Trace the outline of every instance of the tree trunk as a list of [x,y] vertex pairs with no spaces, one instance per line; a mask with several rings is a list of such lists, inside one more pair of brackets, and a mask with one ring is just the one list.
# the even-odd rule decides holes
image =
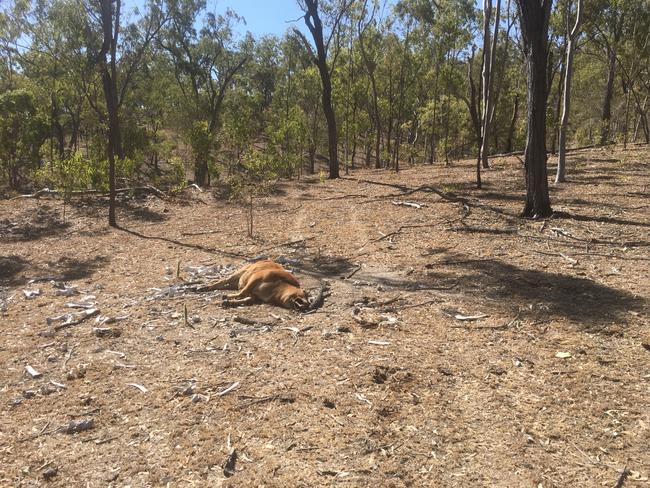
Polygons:
[[[124,158],[122,146],[118,109],[117,78],[117,56],[116,52],[119,33],[121,0],[115,0],[115,13],[112,9],[112,0],[101,0],[101,16],[104,40],[100,55],[103,87],[108,115],[108,137],[107,152],[109,163],[109,225],[117,228],[116,215],[116,185],[115,180],[116,176],[115,161],[116,156],[120,159]],[[110,61],[107,61],[107,54],[110,54]]]
[[436,139],[435,128],[432,128],[431,131],[429,147],[429,155],[428,164],[433,165],[435,161],[436,153]]
[[613,46],[608,50],[608,74],[604,100],[603,104],[601,120],[601,125],[600,144],[603,145],[608,143],[610,139],[611,107],[614,91],[614,86],[616,62],[616,52]]
[[[479,156],[481,160],[481,164],[483,168],[489,168],[488,157],[488,153],[492,104],[492,76],[494,65],[494,52],[498,37],[498,31],[500,19],[500,0],[497,0],[493,40],[495,42],[490,47],[490,22],[492,11],[491,0],[484,0],[484,33],[483,56],[483,71],[482,75],[483,87],[483,105],[480,152]],[[480,177],[476,179],[479,184]]]
[[512,146],[513,142],[516,123],[518,117],[519,99],[519,94],[516,94],[514,101],[513,111],[508,132],[505,152],[509,154],[512,150]]
[[323,111],[326,119],[328,132],[329,168],[329,178],[334,179],[339,178],[339,167],[338,154],[336,121],[335,114],[332,103],[332,93],[331,78],[327,62],[327,47],[324,40],[322,25],[318,10],[318,0],[305,0],[304,3],[306,10],[304,17],[305,22],[313,38],[317,54],[312,56],[314,61],[318,68],[321,80],[322,88],[322,101]]
[[361,20],[359,20],[358,27],[359,45],[361,54],[369,77],[372,90],[372,102],[374,123],[376,132],[375,133],[375,168],[377,169],[381,168],[381,122],[378,104],[378,94],[377,85],[375,77],[375,69],[376,65],[369,59],[367,51],[365,49],[363,38],[364,31],[366,30],[361,28]]
[[395,155],[393,167],[396,172],[399,171],[399,166],[400,148],[402,136],[401,122],[403,113],[404,97],[405,72],[408,54],[411,24],[408,22],[404,43],[402,58],[400,65],[399,80],[399,84],[398,89],[400,94],[399,97],[397,115],[396,142]]
[[[495,150],[498,150],[498,130],[494,130],[494,121],[501,94],[503,82],[506,74],[506,66],[508,59],[510,36],[510,32],[515,22],[516,17],[513,19],[511,15],[511,1],[508,0],[507,9],[507,27],[504,38],[503,53],[503,60],[495,89],[493,88],[491,97],[492,99],[489,123],[491,128],[494,132]],[[497,55],[496,44],[495,42],[492,54],[494,66]],[[493,72],[492,76],[497,76],[493,67],[492,73]]]
[[562,115],[559,132],[559,149],[557,170],[555,183],[565,182],[566,168],[566,142],[569,119],[573,56],[575,43],[581,22],[583,0],[578,0],[577,7],[576,20],[572,30],[568,35],[568,41],[566,51]]
[[482,132],[481,126],[481,122],[479,114],[480,95],[477,90],[473,75],[473,63],[475,52],[474,47],[468,60],[468,72],[467,70],[469,93],[466,101],[471,118],[475,136],[477,143],[477,159],[476,178],[477,188],[481,188],[481,156],[482,140],[481,136]]
[[60,159],[64,158],[65,154],[65,143],[64,130],[62,125],[60,121],[60,112],[58,104],[54,93],[51,93],[51,122],[53,135],[56,139],[57,143],[57,152]]
[[520,8],[520,19],[522,36],[527,67],[528,83],[528,109],[527,114],[528,122],[527,139],[525,153],[525,172],[527,192],[525,206],[521,216],[535,218],[549,217],[552,213],[548,190],[547,168],[546,163],[547,159],[545,146],[546,134],[547,82],[548,28],[552,0],[517,0]]
[[366,132],[365,141],[365,167],[368,168],[370,167],[372,151],[372,147],[371,138],[372,128]]
[[[562,96],[564,83],[565,71],[565,66],[562,66],[560,76],[558,81],[556,97],[554,99],[556,106],[552,117],[553,121],[553,126],[551,130],[550,152],[554,154],[556,151],[556,147],[559,130],[561,116],[560,114],[562,107]],[[549,90],[553,85],[549,84]]]
[[199,186],[202,187],[206,186],[208,173],[208,161],[202,158],[195,160],[194,171],[194,183]]

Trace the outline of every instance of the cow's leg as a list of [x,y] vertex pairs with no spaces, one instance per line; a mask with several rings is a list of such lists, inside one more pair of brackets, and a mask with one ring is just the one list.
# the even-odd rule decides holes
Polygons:
[[227,278],[218,281],[214,283],[197,288],[197,291],[202,292],[212,291],[217,290],[234,290],[238,289],[240,277],[243,275],[247,268],[248,267],[244,267],[233,274]]
[[224,299],[221,306],[228,307],[247,305],[252,305],[257,300],[253,297],[248,297],[237,299]]

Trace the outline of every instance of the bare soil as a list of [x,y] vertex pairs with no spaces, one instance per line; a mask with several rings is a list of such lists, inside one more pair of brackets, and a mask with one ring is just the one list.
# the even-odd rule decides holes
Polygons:
[[[569,182],[550,189],[557,216],[544,222],[519,219],[524,190],[521,165],[517,159],[497,159],[484,175],[485,189],[473,189],[473,161],[407,168],[398,174],[361,169],[335,182],[311,178],[277,184],[276,193],[255,203],[255,239],[246,238],[246,209],[210,193],[190,189],[172,201],[152,197],[124,199],[119,209],[120,230],[107,228],[105,200],[80,200],[68,207],[63,221],[61,200],[6,200],[0,203],[0,363],[0,486],[350,486],[577,487],[650,486],[650,334],[648,315],[650,291],[650,153],[646,146],[573,152],[569,160]],[[303,314],[263,305],[223,309],[219,293],[156,297],[157,290],[207,277],[197,273],[197,266],[213,266],[212,275],[221,275],[257,256],[284,257],[307,289],[328,281],[332,293],[317,313]],[[94,317],[58,330],[46,319],[77,310],[64,307],[89,295],[102,317],[124,318],[101,326]],[[78,286],[80,296],[59,296],[50,281]],[[34,379],[25,371],[28,364],[42,375]],[[29,300],[22,290],[41,291]],[[418,203],[421,208],[393,203]]]

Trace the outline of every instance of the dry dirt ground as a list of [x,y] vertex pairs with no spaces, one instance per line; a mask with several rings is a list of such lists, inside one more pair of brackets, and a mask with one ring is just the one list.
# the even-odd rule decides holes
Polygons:
[[[246,238],[246,209],[210,193],[188,189],[181,199],[163,200],[153,197],[123,201],[119,213],[122,231],[105,226],[105,201],[77,201],[62,221],[60,200],[17,200],[0,202],[0,283],[2,290],[0,334],[0,486],[180,486],[583,487],[650,487],[650,336],[648,310],[650,291],[650,150],[637,147],[571,153],[568,183],[551,189],[556,218],[536,222],[517,218],[523,199],[522,171],[516,158],[495,160],[482,191],[473,189],[472,161],[442,166],[406,168],[398,174],[362,169],[338,181],[304,180],[279,184],[274,195],[255,204],[255,239]],[[224,310],[219,293],[166,295],[170,286],[218,275],[259,255],[282,256],[309,289],[328,281],[332,294],[316,313],[302,314],[263,305]],[[100,315],[60,329],[46,319],[77,311],[64,305],[85,300],[95,305]],[[56,295],[62,285],[78,286],[79,296]],[[41,292],[28,300],[22,290]],[[32,379],[27,364],[42,375]],[[101,324],[97,317],[122,319]],[[392,202],[416,202],[421,208]]]

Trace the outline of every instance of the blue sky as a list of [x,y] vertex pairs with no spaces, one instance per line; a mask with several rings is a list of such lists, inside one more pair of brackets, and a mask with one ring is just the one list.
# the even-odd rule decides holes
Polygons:
[[[296,0],[213,0],[208,2],[208,9],[220,13],[224,12],[226,8],[230,8],[245,19],[246,25],[241,27],[242,32],[250,31],[257,37],[266,34],[274,34],[280,36],[293,24],[285,22],[290,20],[294,20],[301,16],[301,11]],[[298,25],[302,28],[302,21],[293,25]]]
[[[292,24],[286,21],[298,19],[302,14],[296,0],[206,0],[206,11],[221,14],[229,8],[245,19],[246,24],[236,25],[236,29],[239,34],[243,34],[250,30],[257,38],[267,34],[274,34],[281,37],[290,26],[297,26],[302,29],[304,25],[302,19]],[[130,13],[133,8],[138,8],[142,13],[145,0],[123,0],[123,12]],[[4,0],[0,0],[1,5]]]

